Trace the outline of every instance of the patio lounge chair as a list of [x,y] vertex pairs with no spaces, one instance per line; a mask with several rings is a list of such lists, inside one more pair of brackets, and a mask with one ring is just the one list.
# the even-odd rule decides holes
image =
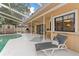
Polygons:
[[36,42],[41,42],[43,40],[43,36],[37,36],[35,37],[31,40],[29,41]]
[[58,34],[58,35],[53,38],[53,42],[56,41],[58,42],[58,44],[54,44],[51,42],[44,42],[35,44],[36,50],[37,51],[42,51],[47,55],[48,55],[47,51],[51,50],[50,56],[52,54],[53,54],[56,49],[61,49],[66,48],[65,42],[66,43],[67,36]]

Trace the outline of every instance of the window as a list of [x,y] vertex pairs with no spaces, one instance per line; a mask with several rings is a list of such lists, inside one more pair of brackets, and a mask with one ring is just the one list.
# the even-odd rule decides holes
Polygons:
[[71,32],[75,32],[75,12],[61,16],[57,17],[54,18],[54,22],[55,24],[54,25],[55,29],[53,30],[58,31]]
[[51,21],[50,23],[50,31],[51,29]]

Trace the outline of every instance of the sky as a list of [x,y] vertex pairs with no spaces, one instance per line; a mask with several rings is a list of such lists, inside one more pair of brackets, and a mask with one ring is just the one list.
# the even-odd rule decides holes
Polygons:
[[35,13],[33,12],[36,11],[40,6],[40,5],[36,3],[32,3],[31,4],[30,3],[31,7],[30,9],[31,13]]
[[[40,4],[38,3],[30,3],[31,7],[30,5],[30,9],[31,13],[28,15],[32,15],[32,13],[34,13],[39,7],[40,9]],[[26,18],[30,17],[26,15]]]

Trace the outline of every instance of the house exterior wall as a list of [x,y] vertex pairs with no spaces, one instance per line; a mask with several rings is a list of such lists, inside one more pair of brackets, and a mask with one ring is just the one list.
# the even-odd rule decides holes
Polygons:
[[[75,51],[79,52],[79,8],[79,3],[69,3],[67,4],[66,4],[63,6],[59,8],[58,8],[55,10],[49,13],[50,15],[43,15],[46,16],[45,19],[45,25],[46,35],[45,33],[46,37],[47,37],[51,38],[52,40],[54,36],[58,33],[62,33],[63,34],[64,33],[68,36],[66,45],[67,45],[68,48]],[[77,10],[77,14],[78,16],[75,17],[77,17],[76,21],[77,19],[77,26],[76,24],[77,28],[78,31],[76,32],[58,32],[56,31],[57,32],[50,31],[52,30],[48,31],[47,30],[49,27],[50,29],[50,22],[51,16],[53,16],[51,17],[57,16],[64,13],[69,12],[74,10]],[[53,23],[52,20],[51,22]],[[45,9],[44,8],[44,10],[45,10]],[[48,16],[50,17],[47,17]],[[37,20],[38,20],[38,19],[37,18]],[[51,25],[51,27],[52,27],[52,26]],[[54,28],[54,27],[53,26],[53,28]]]
[[46,29],[45,37],[49,39],[51,39],[51,32],[50,28],[51,16],[47,17],[46,15],[45,18],[45,31]]
[[[52,17],[65,13],[76,9],[77,10],[78,10],[77,12],[78,16],[77,23],[78,21],[77,28],[78,31],[73,33],[74,32],[51,32],[52,36],[51,34],[52,38],[54,34],[59,33],[66,33],[68,37],[67,43],[66,44],[68,48],[74,50],[74,51],[78,51],[79,52],[79,4],[75,3],[73,4],[67,4],[63,6],[62,7],[57,9],[58,10],[53,11],[51,15]],[[77,16],[76,15],[76,17],[77,17]]]

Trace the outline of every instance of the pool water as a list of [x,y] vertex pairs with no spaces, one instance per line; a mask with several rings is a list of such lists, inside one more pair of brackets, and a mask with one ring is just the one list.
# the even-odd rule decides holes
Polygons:
[[18,38],[22,36],[21,34],[11,34],[7,35],[4,35],[0,36],[0,53],[4,47],[9,40],[12,39]]

